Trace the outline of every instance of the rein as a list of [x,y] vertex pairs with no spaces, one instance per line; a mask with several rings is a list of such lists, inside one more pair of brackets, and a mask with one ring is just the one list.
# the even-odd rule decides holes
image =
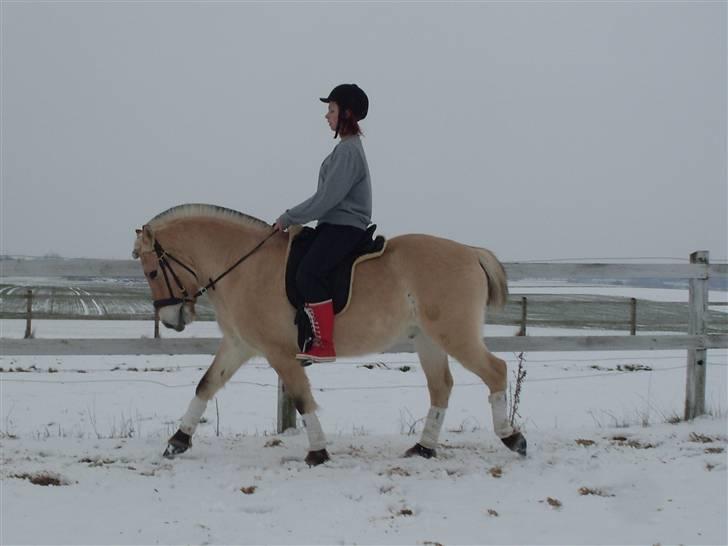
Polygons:
[[[187,291],[167,259],[168,258],[182,267],[194,276],[199,284],[199,277],[192,269],[181,261],[165,251],[159,242],[155,240],[154,249],[168,289],[170,297],[166,299],[154,300],[153,304],[156,309],[171,305],[188,302],[194,302],[200,296],[212,288],[214,290],[217,283],[258,250],[274,235],[279,231],[275,229],[252,249],[221,274],[214,279],[210,278],[208,284],[201,288],[194,294],[190,297]],[[171,284],[168,276],[171,275],[182,294],[183,298],[174,297]]]

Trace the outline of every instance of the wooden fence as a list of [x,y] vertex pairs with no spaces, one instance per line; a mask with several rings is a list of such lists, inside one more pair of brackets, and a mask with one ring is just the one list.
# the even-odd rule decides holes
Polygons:
[[[678,335],[636,335],[636,306],[632,302],[630,312],[630,335],[600,336],[541,336],[485,337],[488,347],[495,352],[647,350],[687,349],[687,373],[684,417],[688,420],[705,413],[705,383],[708,349],[728,347],[728,336],[725,332],[708,334],[708,280],[712,277],[728,278],[728,264],[710,265],[708,251],[700,251],[690,254],[690,264],[586,264],[518,263],[505,264],[510,280],[535,279],[543,280],[652,279],[689,279],[688,332]],[[0,355],[57,355],[212,354],[216,352],[220,339],[214,338],[155,339],[4,339],[0,340]],[[295,413],[280,385],[278,425],[280,431],[295,425]],[[387,352],[413,352],[412,343],[404,340],[391,347]],[[527,301],[522,299],[521,334],[526,334],[527,312]],[[29,300],[27,310],[29,325],[32,315],[32,305]],[[26,326],[26,337],[30,337],[30,327]]]

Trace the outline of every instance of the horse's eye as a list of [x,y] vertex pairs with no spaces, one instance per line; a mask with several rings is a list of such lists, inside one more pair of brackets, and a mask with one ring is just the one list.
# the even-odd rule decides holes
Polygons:
[[158,274],[157,270],[154,270],[147,274],[147,275],[150,280],[154,280],[157,276]]

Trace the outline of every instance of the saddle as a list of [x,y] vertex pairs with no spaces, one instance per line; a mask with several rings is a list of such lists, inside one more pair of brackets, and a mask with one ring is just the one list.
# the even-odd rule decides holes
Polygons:
[[[379,235],[373,238],[377,225],[372,225],[366,231],[360,243],[351,254],[344,259],[330,275],[328,281],[329,292],[332,296],[334,310],[335,314],[341,314],[348,308],[351,296],[351,287],[353,283],[356,266],[361,262],[381,256],[385,251],[387,242],[384,236]],[[302,351],[307,340],[312,337],[312,330],[307,316],[304,310],[304,300],[297,290],[295,281],[298,268],[302,260],[314,240],[315,230],[309,227],[294,227],[289,230],[290,236],[285,278],[286,292],[289,301],[296,310],[296,317],[295,322],[298,326],[299,334],[298,339]]]

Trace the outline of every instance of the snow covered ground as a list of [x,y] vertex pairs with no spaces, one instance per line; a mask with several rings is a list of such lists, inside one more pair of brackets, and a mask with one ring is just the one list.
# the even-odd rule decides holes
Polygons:
[[[304,464],[307,436],[299,431],[276,435],[276,377],[261,358],[244,366],[209,406],[190,451],[172,462],[160,457],[168,436],[173,432],[211,358],[203,356],[0,357],[1,544],[656,544],[727,544],[728,350],[709,350],[706,403],[709,415],[688,423],[683,422],[686,351],[526,353],[526,377],[519,409],[521,426],[529,442],[529,457],[522,458],[504,448],[492,432],[486,387],[454,361],[452,367],[455,384],[436,460],[401,458],[416,441],[429,405],[424,376],[412,354],[373,355],[308,368],[333,460],[315,469]],[[150,322],[37,321],[36,337],[150,337]],[[1,337],[21,337],[23,321],[0,321]],[[203,322],[181,335],[214,336],[216,325]],[[573,334],[565,330],[531,329],[529,335]],[[511,335],[516,328],[485,328],[488,335]],[[516,354],[503,354],[513,374],[518,364]]]

